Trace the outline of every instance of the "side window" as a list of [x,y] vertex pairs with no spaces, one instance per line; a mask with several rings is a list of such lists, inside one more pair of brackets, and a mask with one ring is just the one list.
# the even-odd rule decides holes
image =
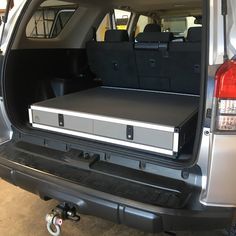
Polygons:
[[116,29],[121,30],[127,30],[130,20],[131,16],[131,12],[122,10],[115,9],[114,12],[116,27]]
[[144,31],[144,29],[147,24],[154,23],[154,21],[151,17],[143,16],[145,15],[140,15],[139,19],[137,23],[135,34],[136,37],[139,33],[140,33]]
[[110,19],[109,14],[106,14],[99,27],[98,27],[96,35],[98,43],[99,41],[101,42],[105,40],[105,32],[112,27],[110,27]]
[[34,14],[30,20],[27,26],[26,31],[26,36],[29,38],[39,38],[43,39],[54,38],[58,36],[61,32],[78,7],[78,4],[70,2],[66,2],[57,0],[48,0],[43,2]]
[[[114,12],[115,23],[115,27],[116,29],[123,30],[127,30],[127,28],[129,24],[131,16],[131,12],[120,10],[115,9]],[[101,23],[97,30],[96,34],[97,38],[97,41],[104,41],[105,37],[105,32],[109,29],[110,29],[114,28],[114,26],[111,26],[110,19],[110,14],[112,13],[108,13],[104,18]]]

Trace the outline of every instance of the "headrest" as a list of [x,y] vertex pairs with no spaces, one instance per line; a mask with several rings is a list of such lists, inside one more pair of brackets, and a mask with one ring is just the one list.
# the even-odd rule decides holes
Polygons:
[[160,42],[165,43],[169,42],[174,38],[173,33],[167,32],[143,32],[145,33],[141,33],[136,37],[136,41],[141,43],[151,43]]
[[129,41],[129,36],[127,31],[125,30],[107,30],[105,34],[105,41],[108,42],[125,42]]
[[146,26],[144,30],[144,32],[161,32],[161,26],[158,24],[150,24],[146,25]]
[[200,42],[202,37],[202,27],[193,27],[189,28],[187,37],[187,41],[192,42]]

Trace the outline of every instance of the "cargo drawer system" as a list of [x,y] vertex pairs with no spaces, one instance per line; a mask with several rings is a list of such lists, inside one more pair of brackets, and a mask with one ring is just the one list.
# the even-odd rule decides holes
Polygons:
[[199,97],[165,93],[103,87],[96,88],[40,102],[32,105],[29,110],[29,120],[33,127],[45,130],[104,142],[161,154],[174,157],[178,155],[184,145],[190,141],[193,137],[196,124],[199,101]]

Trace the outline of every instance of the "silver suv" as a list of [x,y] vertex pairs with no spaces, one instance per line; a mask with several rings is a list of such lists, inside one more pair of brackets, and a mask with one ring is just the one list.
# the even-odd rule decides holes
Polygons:
[[[47,218],[49,233],[52,225],[60,232],[61,219],[75,219],[78,214],[90,214],[153,233],[165,231],[230,228],[234,219],[236,203],[235,172],[236,156],[236,1],[232,0],[142,0],[138,1],[126,0],[99,1],[87,0],[21,0],[10,11],[11,1],[9,1],[2,28],[0,66],[1,70],[0,127],[0,176],[7,181],[26,190],[39,195],[43,200],[56,199],[62,202]],[[235,235],[232,227],[231,235]]]

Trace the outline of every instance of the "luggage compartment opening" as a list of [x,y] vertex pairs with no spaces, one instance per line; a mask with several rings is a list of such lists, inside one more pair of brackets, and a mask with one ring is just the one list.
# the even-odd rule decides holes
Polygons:
[[[201,71],[206,68],[201,68],[202,44],[202,26],[190,27],[183,38],[180,32],[167,32],[173,20],[163,15],[166,30],[162,32],[151,32],[150,29],[156,28],[156,21],[151,22],[143,32],[137,32],[135,40],[131,39],[131,33],[124,30],[106,30],[104,43],[93,40],[83,42],[86,47],[77,48],[73,45],[63,48],[59,41],[54,45],[43,47],[44,43],[37,45],[42,39],[29,39],[30,47],[24,46],[10,50],[7,56],[3,88],[7,112],[14,126],[32,134],[39,131],[46,131],[60,136],[64,139],[72,136],[77,143],[82,139],[92,142],[111,144],[137,153],[156,155],[182,161],[188,161],[193,158],[193,153],[199,114],[200,102],[200,92]],[[198,8],[197,15],[201,26],[201,1],[196,1]],[[76,25],[76,14],[80,13],[76,10],[71,21],[71,25]],[[185,26],[186,20],[181,14],[181,25]],[[157,42],[153,41],[154,37]]]
[[[83,139],[116,145],[135,151],[153,155],[154,154],[164,157],[178,159],[182,161],[189,161],[192,157],[196,132],[199,103],[199,95],[145,89],[135,88],[103,86],[99,77],[93,74],[90,70],[87,60],[86,49],[40,49],[42,50],[33,49],[31,50],[12,50],[8,58],[8,63],[6,69],[6,74],[8,78],[5,82],[5,92],[8,112],[15,126],[25,130],[25,128],[32,130],[32,124],[33,120],[29,119],[33,114],[29,117],[29,108],[34,112],[35,105],[41,107],[41,105],[51,110],[57,111],[53,113],[54,118],[49,116],[48,123],[41,124],[37,122],[37,114],[34,117],[34,130],[43,130],[66,136],[72,136],[77,139]],[[81,114],[84,120],[86,120],[86,114],[92,119],[85,121],[92,126],[90,127],[82,122],[82,130],[77,129],[80,125],[68,128],[60,126],[59,122],[61,114],[61,119],[67,119],[65,116],[68,112],[77,113],[81,123]],[[77,66],[71,69],[71,64],[75,63],[75,59]],[[50,123],[54,119],[54,124]],[[79,123],[79,120],[73,122]],[[103,95],[103,91],[107,91]],[[87,131],[83,129],[87,127]]]

